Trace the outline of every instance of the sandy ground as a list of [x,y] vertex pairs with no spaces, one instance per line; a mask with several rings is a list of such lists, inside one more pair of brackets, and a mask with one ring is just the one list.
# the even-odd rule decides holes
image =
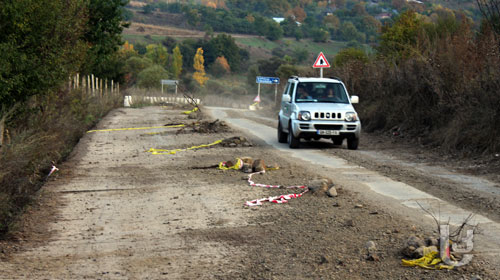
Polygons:
[[[435,229],[366,200],[360,195],[341,187],[347,182],[335,182],[335,173],[329,176],[337,185],[339,196],[335,198],[309,193],[286,204],[268,204],[253,208],[243,206],[246,200],[293,192],[281,189],[272,190],[249,187],[240,171],[223,171],[212,167],[217,163],[237,157],[249,156],[280,165],[281,169],[253,177],[256,182],[285,185],[306,184],[323,174],[287,157],[256,139],[251,139],[252,147],[217,147],[179,152],[174,155],[153,155],[147,152],[150,148],[175,149],[211,143],[217,140],[244,134],[234,130],[221,133],[196,133],[186,129],[179,133],[174,128],[89,133],[83,137],[68,161],[60,166],[60,170],[44,187],[37,202],[25,214],[10,239],[1,243],[0,279],[306,279],[470,279],[478,275],[484,279],[495,279],[499,274],[498,268],[490,266],[487,259],[476,255],[471,265],[451,271],[434,271],[402,267],[400,250],[407,237],[413,234],[425,236],[435,234]],[[191,123],[195,121],[181,114],[181,110],[157,107],[118,109],[112,112],[98,125],[97,129],[157,126],[173,123]],[[376,242],[379,261],[367,261],[365,243],[371,240]]]

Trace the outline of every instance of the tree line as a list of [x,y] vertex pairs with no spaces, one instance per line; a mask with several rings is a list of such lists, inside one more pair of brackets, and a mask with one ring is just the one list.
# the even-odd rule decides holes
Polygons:
[[17,0],[15,1],[0,1],[0,66],[0,111],[4,111],[17,103],[26,101],[30,97],[44,94],[58,89],[73,74],[78,72],[83,75],[93,74],[101,78],[119,80],[123,74],[120,65],[122,60],[117,52],[121,44],[121,33],[124,26],[123,22],[122,11],[128,1],[120,0],[77,0],[73,1],[53,0]]
[[[150,3],[143,7],[142,11],[147,14],[157,11],[170,13],[183,14],[186,21],[189,25],[199,30],[260,35],[271,40],[279,40],[284,36],[298,39],[310,38],[317,42],[325,42],[329,40],[346,41],[353,45],[366,43],[373,44],[378,43],[378,33],[383,25],[392,23],[394,18],[404,11],[413,10],[430,17],[436,17],[451,10],[440,5],[434,5],[429,2],[421,4],[415,4],[405,1],[366,1],[347,0],[325,1],[290,1],[282,0],[276,1],[264,0],[252,1],[231,0],[227,1],[202,1],[202,5],[173,3],[169,4],[161,1]],[[478,19],[478,9],[464,11],[463,14],[470,18]],[[279,23],[272,19],[274,17],[285,19]],[[133,19],[133,12],[129,16]]]
[[[164,39],[160,43],[145,45],[140,44],[132,45],[126,42],[122,50],[123,56],[126,58],[125,63],[125,72],[127,72],[125,79],[128,86],[132,86],[136,85],[140,87],[151,88],[156,88],[160,86],[160,79],[183,79],[183,86],[187,87],[187,90],[193,90],[194,85],[192,82],[193,77],[196,81],[204,80],[195,72],[200,72],[201,67],[207,67],[209,73],[216,77],[219,77],[231,73],[239,73],[244,70],[242,66],[249,59],[249,52],[238,47],[233,37],[226,34],[220,34],[216,36],[209,36],[205,38],[197,40],[189,39],[179,42],[169,36]],[[198,86],[203,86],[204,83],[198,83]]]

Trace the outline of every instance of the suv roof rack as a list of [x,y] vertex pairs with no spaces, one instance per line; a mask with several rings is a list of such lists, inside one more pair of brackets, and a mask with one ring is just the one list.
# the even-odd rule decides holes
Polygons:
[[291,76],[290,76],[289,80],[290,79],[298,80],[299,77],[295,75]]
[[339,81],[342,81],[341,78],[334,76],[329,77],[332,79],[335,79]]

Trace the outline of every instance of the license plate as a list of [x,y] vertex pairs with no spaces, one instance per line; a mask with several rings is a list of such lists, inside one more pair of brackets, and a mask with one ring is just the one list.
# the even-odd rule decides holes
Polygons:
[[340,132],[337,130],[318,130],[317,133],[319,135],[340,135]]

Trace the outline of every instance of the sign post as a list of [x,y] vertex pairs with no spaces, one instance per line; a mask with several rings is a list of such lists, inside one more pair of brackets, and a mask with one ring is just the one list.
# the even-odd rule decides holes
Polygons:
[[330,68],[330,65],[325,56],[322,51],[321,51],[312,67],[314,68],[320,68],[320,78],[323,78],[323,68]]
[[163,93],[164,85],[175,85],[175,95],[177,95],[178,84],[178,80],[161,80],[162,90],[162,95]]
[[256,79],[256,83],[258,83],[258,96],[255,98],[259,100],[260,103],[260,85],[263,84],[274,84],[275,86],[275,101],[276,103],[277,95],[277,89],[279,82],[280,84],[280,79],[277,77],[269,77],[257,76]]

